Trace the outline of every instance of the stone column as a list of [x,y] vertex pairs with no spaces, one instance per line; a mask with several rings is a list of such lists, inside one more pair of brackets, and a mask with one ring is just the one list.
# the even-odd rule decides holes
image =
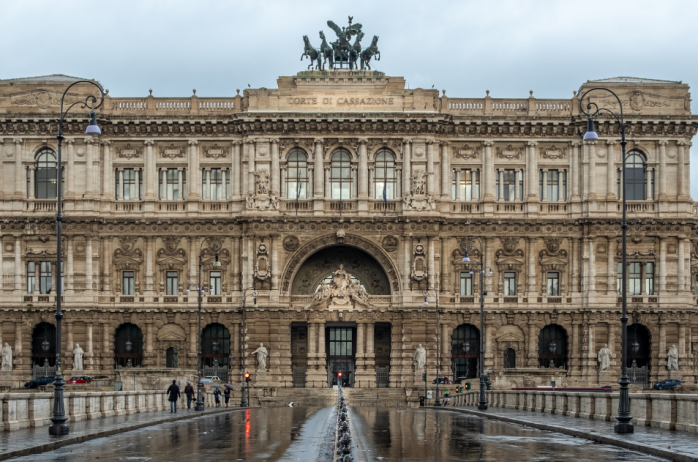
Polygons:
[[403,273],[403,286],[405,291],[409,290],[410,284],[410,274],[411,252],[411,236],[404,236],[403,241],[404,250]]
[[233,325],[233,339],[232,350],[233,362],[231,365],[231,370],[238,370],[239,365],[241,356],[240,355],[240,344],[241,346],[240,337],[240,324],[237,323]]
[[[484,189],[485,193],[483,197],[484,201],[495,201],[495,188],[494,169],[492,149],[494,142],[490,140],[484,141],[483,172],[484,170]],[[481,183],[483,178],[481,176]]]
[[449,238],[445,236],[441,238],[441,250],[440,254],[441,268],[441,275],[440,292],[453,292],[450,283],[450,277],[451,273],[450,266],[450,260],[448,256],[448,250]]
[[450,201],[451,199],[450,188],[451,190],[450,159],[449,146],[450,142],[444,140],[441,144],[441,201]]
[[241,188],[240,173],[242,169],[240,160],[241,156],[240,154],[242,142],[239,140],[233,141],[232,154],[231,176],[232,196],[232,200],[236,201],[241,199]]
[[146,193],[143,199],[153,201],[158,199],[157,188],[159,187],[156,163],[154,149],[153,150],[154,140],[147,140],[144,142],[145,148],[145,159],[144,166],[145,164],[144,182],[146,183],[145,187]]
[[590,290],[589,287],[590,281],[589,277],[590,271],[590,246],[587,242],[591,239],[588,237],[584,237],[582,247],[582,292],[587,292]]
[[[65,283],[66,293],[72,295],[74,290],[74,252],[73,254],[74,246],[74,236],[65,236],[67,251],[65,274]],[[60,268],[57,270],[60,271]]]
[[153,320],[151,319],[146,321],[146,349],[144,361],[146,366],[156,366],[153,356],[154,356],[153,349]]
[[284,167],[280,167],[281,172],[280,185],[279,197],[283,199],[287,197],[286,184],[288,183],[286,182],[287,176],[287,170],[286,166],[282,166]]
[[434,251],[435,247],[434,243],[435,239],[439,239],[432,236],[428,236],[428,253],[427,257],[428,267],[428,280],[429,288],[435,288],[435,273],[436,271],[434,263]]
[[93,199],[94,197],[94,139],[91,137],[84,139],[86,147],[86,182],[84,198],[89,199]]
[[538,337],[535,313],[528,314],[528,356],[527,367],[538,367]]
[[280,186],[280,178],[279,155],[279,141],[276,137],[271,140],[271,150],[270,148],[271,156],[271,190],[273,194],[279,195],[281,189]]
[[21,247],[22,239],[20,235],[16,235],[15,238],[15,266],[14,270],[15,276],[15,290],[21,292],[23,287],[22,268],[22,251]]
[[102,287],[104,292],[111,292],[111,281],[112,273],[111,271],[112,267],[111,263],[112,259],[112,237],[110,236],[100,238],[103,242],[103,248],[104,250],[102,255],[99,256],[103,259],[103,282]]
[[200,189],[198,185],[198,181],[200,174],[199,167],[198,144],[199,144],[198,140],[189,140],[188,143],[189,147],[188,170],[188,195],[187,193],[188,200],[201,200]]
[[595,249],[594,236],[589,236],[589,281],[588,288],[589,292],[595,292],[595,279],[596,275],[595,274],[596,270],[595,265]]
[[579,148],[581,145],[581,141],[573,141],[571,144],[571,152],[570,175],[570,179],[569,181],[571,189],[571,196],[572,201],[577,201],[581,200],[579,186]]
[[364,200],[368,199],[368,166],[367,143],[367,139],[363,138],[359,138],[359,161],[358,184],[358,198]]
[[214,200],[218,198],[217,197],[213,197],[211,190],[211,168],[207,168],[205,169],[206,175],[206,182],[204,190],[204,194],[202,194],[202,199]]
[[[490,294],[492,290],[492,285],[493,275],[488,274],[487,268],[492,268],[493,266],[493,239],[495,238],[489,237],[484,238],[485,252],[485,272],[484,276],[485,290],[487,290]],[[493,268],[493,273],[495,273],[495,269]]]
[[403,179],[402,195],[410,194],[411,190],[411,140],[407,139],[402,139],[403,145],[403,174],[402,181]]
[[542,197],[542,201],[543,201],[547,202],[548,200],[547,189],[548,169],[542,169],[542,180],[543,178],[542,185],[542,193],[543,193]]
[[365,355],[364,350],[364,331],[366,324],[359,322],[357,325],[357,336],[356,341],[357,339],[356,350],[356,356],[357,360],[363,362],[364,356]]
[[680,149],[683,153],[682,157],[680,173],[682,173],[682,179],[681,186],[679,193],[683,200],[690,200],[690,148],[693,144],[690,142],[680,141]]
[[197,269],[197,261],[199,250],[197,246],[198,242],[198,237],[186,237],[189,241],[189,283],[192,292],[198,286]]
[[686,167],[685,164],[685,152],[684,147],[685,143],[682,139],[677,142],[677,177],[676,182],[677,188],[677,200],[681,200],[684,195],[684,171]]
[[664,201],[668,200],[666,183],[667,177],[667,173],[666,160],[667,156],[666,151],[666,146],[669,141],[663,140],[658,140],[659,150],[659,168],[658,189],[659,191],[658,198],[660,201]]
[[[0,162],[0,178],[4,179],[5,178],[4,169],[4,162]],[[5,195],[4,190],[6,186],[3,181],[3,183],[0,187],[0,199],[4,199]],[[1,136],[0,139],[0,151],[3,151],[4,140]],[[1,283],[1,278],[0,281],[0,290],[2,290]]]
[[537,154],[537,148],[538,142],[534,141],[529,141],[527,144],[529,151],[529,161],[527,167],[529,174],[528,201],[539,201],[538,192],[538,177]]
[[16,199],[23,199],[25,196],[25,191],[26,187],[25,180],[26,178],[22,163],[24,155],[23,148],[24,140],[20,138],[14,138],[15,145],[15,149],[14,153],[15,157],[15,191],[14,195]]
[[85,361],[84,368],[88,370],[92,370],[94,362],[93,357],[94,357],[93,340],[93,325],[90,319],[86,323],[86,353],[87,361]]
[[681,293],[684,289],[685,285],[685,246],[684,244],[685,240],[685,236],[678,236],[678,248],[677,271],[677,293]]
[[434,194],[434,179],[435,175],[434,168],[434,151],[433,153],[434,139],[427,139],[426,142],[427,160],[426,168],[427,178],[427,193]]
[[693,291],[690,266],[691,262],[691,247],[692,245],[690,239],[686,238],[684,241],[684,258],[683,262],[684,268],[684,282],[685,280],[684,290],[691,292]]
[[34,195],[35,189],[34,185],[35,183],[35,167],[33,166],[29,166],[28,168],[29,180],[28,195],[28,199],[34,199],[35,197],[35,193]]
[[189,368],[197,368],[197,357],[198,325],[198,321],[197,317],[193,316],[190,319],[189,340],[190,340],[189,363]]
[[520,199],[519,196],[519,177],[518,173],[520,172],[520,169],[514,169],[515,176],[514,187],[514,200],[517,201]]
[[606,192],[607,200],[611,201],[617,199],[614,191],[616,184],[616,172],[615,161],[616,157],[615,145],[618,143],[614,140],[606,140],[607,148],[607,190]]
[[319,138],[314,140],[315,145],[314,158],[314,168],[315,172],[314,185],[315,192],[314,196],[315,200],[322,200],[324,192],[323,176],[324,172],[323,145],[322,139]]
[[256,194],[255,176],[256,168],[255,162],[256,162],[257,143],[262,141],[256,140],[258,141],[251,141],[248,145],[248,175],[247,180],[248,190],[248,194]]
[[322,370],[326,366],[325,343],[325,323],[324,321],[317,324],[318,331],[318,348],[317,355],[319,363],[319,369]]
[[67,319],[65,323],[66,329],[66,342],[64,354],[62,356],[62,365],[66,369],[73,369],[73,357],[72,353],[74,348],[73,327],[73,321]]
[[272,264],[271,273],[271,290],[278,290],[279,269],[278,258],[278,248],[280,245],[279,238],[279,234],[273,234],[270,236],[271,242],[271,266]]
[[93,284],[93,261],[92,236],[87,234],[86,238],[85,275],[85,290],[88,292],[87,296],[92,296]]
[[596,200],[598,196],[597,192],[596,179],[596,145],[597,141],[587,141],[585,142],[588,146],[589,169],[588,176],[588,184],[589,200]]
[[[123,180],[124,168],[118,168],[118,186],[116,190],[115,200],[124,200],[124,178]],[[138,193],[139,185],[138,178],[136,175],[136,190]]]
[[331,199],[331,195],[330,174],[330,167],[324,167],[324,177],[325,193],[325,197],[324,195],[325,200],[329,200]]
[[659,294],[664,295],[666,288],[666,282],[667,270],[666,265],[667,245],[666,238],[660,238],[660,247],[659,270]]
[[616,242],[614,238],[610,237],[608,239],[608,247],[607,252],[608,258],[607,265],[607,295],[611,296],[616,293],[617,267],[615,259],[616,255]]
[[104,147],[103,152],[103,158],[104,160],[102,166],[103,176],[101,192],[101,200],[106,201],[112,200],[114,197],[113,191],[115,186],[113,166],[113,163],[111,155],[111,146],[112,142],[107,140],[101,142]]
[[366,368],[375,374],[375,364],[374,341],[374,331],[375,326],[373,322],[366,323]]
[[232,290],[237,291],[241,290],[240,283],[240,237],[231,237],[232,251],[231,255],[232,265]]
[[535,267],[536,255],[536,244],[538,239],[533,237],[527,237],[526,240],[528,260],[528,278],[527,297],[533,297],[537,291],[535,286],[536,284],[536,271]]
[[62,155],[63,159],[61,160],[67,160],[67,168],[65,174],[65,186],[63,194],[65,199],[75,199],[77,195],[75,189],[75,150],[74,146],[75,140],[74,138],[66,138],[63,142],[65,145],[65,154]]
[[145,237],[146,243],[146,260],[145,283],[145,292],[150,296],[154,296],[155,289],[154,284],[153,261],[153,251],[155,237]]
[[665,316],[660,315],[659,324],[659,344],[658,349],[660,361],[659,363],[660,369],[666,371],[667,358],[666,357],[668,349],[667,350],[666,333],[666,326],[667,322]]
[[[33,292],[33,294],[40,294],[40,266],[41,262],[35,262],[34,271],[34,278],[35,282]],[[27,263],[29,262],[24,262]]]
[[[461,169],[454,169],[453,171],[455,174],[455,195],[454,200],[459,202],[467,200],[467,198],[465,197],[461,197],[460,193],[461,177]],[[464,196],[466,195],[464,191]]]
[[571,250],[571,254],[570,259],[571,259],[570,278],[571,283],[570,292],[579,292],[579,251],[578,238],[574,237],[569,238]]
[[110,321],[107,319],[102,319],[100,322],[101,326],[102,338],[102,347],[101,351],[102,357],[102,369],[108,369],[113,367],[114,363],[110,339]]
[[317,353],[318,340],[317,335],[317,324],[314,322],[308,322],[308,359],[313,361],[316,357]]
[[[3,237],[0,230],[0,295],[2,295],[4,288],[4,275],[3,264],[4,266],[3,258],[4,248]],[[3,196],[0,190],[0,198]],[[51,286],[55,288],[55,285]],[[0,336],[3,334],[0,332]],[[2,147],[0,144],[0,148]],[[2,344],[1,340],[0,344]]]
[[441,358],[440,360],[441,370],[447,371],[451,352],[449,347],[451,343],[451,336],[449,333],[449,324],[441,324],[441,343],[440,347],[441,351]]
[[496,172],[498,183],[498,185],[499,201],[503,201],[505,200],[504,196],[503,179],[503,169],[497,169]]

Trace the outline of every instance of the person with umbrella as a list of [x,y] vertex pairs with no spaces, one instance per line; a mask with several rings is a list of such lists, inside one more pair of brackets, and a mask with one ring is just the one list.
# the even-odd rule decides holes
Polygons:
[[169,394],[169,399],[171,406],[171,413],[176,413],[176,404],[179,397],[181,396],[179,388],[177,385],[177,381],[173,380],[167,391],[168,396]]
[[190,411],[191,402],[194,400],[194,396],[195,392],[193,387],[190,382],[187,382],[187,384],[184,391],[187,399],[187,407]]
[[231,395],[231,387],[227,384],[225,384],[224,396],[225,406],[228,407],[229,407],[229,403]]
[[220,401],[222,392],[221,394],[220,386],[216,385],[211,386],[215,389],[213,393],[215,401],[216,407],[220,407],[221,403]]

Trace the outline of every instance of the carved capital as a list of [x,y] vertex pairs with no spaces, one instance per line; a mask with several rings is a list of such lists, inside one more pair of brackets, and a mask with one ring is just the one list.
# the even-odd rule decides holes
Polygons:
[[659,140],[658,142],[659,146],[666,146],[668,143],[668,141],[666,140]]
[[408,145],[412,143],[412,140],[407,138],[403,138],[402,141],[402,143]]
[[485,140],[484,142],[483,140],[483,145],[487,147],[491,147],[494,146],[494,141],[492,140]]
[[589,146],[594,145],[598,144],[597,143],[597,141],[583,141],[584,144]]
[[538,145],[538,142],[536,141],[528,141],[527,144],[529,147],[534,147]]
[[578,147],[582,145],[582,141],[572,141],[571,144],[571,146],[576,147]]
[[145,140],[144,143],[144,145],[148,146],[152,146],[156,143],[155,142],[154,140]]
[[21,138],[13,138],[13,142],[18,145],[22,144],[25,141]]
[[612,146],[617,144],[617,141],[613,140],[606,140],[606,144],[609,146]]

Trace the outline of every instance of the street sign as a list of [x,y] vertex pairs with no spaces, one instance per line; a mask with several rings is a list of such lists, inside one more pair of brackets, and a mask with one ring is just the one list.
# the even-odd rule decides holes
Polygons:
[[427,399],[433,399],[433,393],[432,395],[433,391],[431,390],[427,390]]
[[494,371],[492,370],[486,370],[488,369],[484,370],[484,373],[486,374],[490,374]]

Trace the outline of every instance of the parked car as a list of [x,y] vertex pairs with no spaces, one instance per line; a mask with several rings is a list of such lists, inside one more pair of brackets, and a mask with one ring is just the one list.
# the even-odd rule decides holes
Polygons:
[[75,376],[70,378],[70,379],[66,381],[66,384],[83,384],[90,383],[90,377],[88,376]]
[[212,381],[220,381],[221,379],[217,376],[206,376],[205,379],[208,379]]
[[[439,376],[438,379],[438,383],[441,384],[446,384],[450,383],[450,381],[448,377],[444,376]],[[434,384],[436,384],[437,383],[437,379],[435,379],[431,382]]]
[[463,380],[467,380],[467,377],[461,376],[462,377],[458,377],[452,382],[455,384],[462,384],[463,382]]
[[668,390],[674,387],[681,385],[681,381],[676,379],[668,379],[661,381],[654,384],[653,388],[656,390]]
[[39,377],[24,384],[25,389],[26,388],[33,389],[40,387],[38,386],[43,386],[48,385],[53,383],[54,379],[54,377]]

